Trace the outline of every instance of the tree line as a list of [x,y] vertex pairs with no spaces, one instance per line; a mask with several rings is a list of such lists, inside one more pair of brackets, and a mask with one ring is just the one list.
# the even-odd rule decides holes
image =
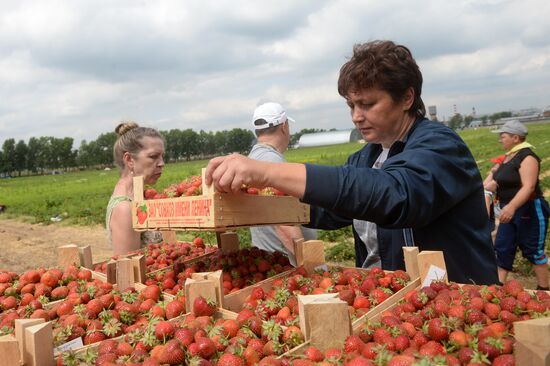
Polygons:
[[[12,138],[6,139],[3,144],[0,153],[0,176],[19,176],[23,173],[30,174],[42,174],[46,172],[79,168],[83,169],[113,167],[113,146],[118,136],[113,132],[100,134],[96,140],[89,141],[83,140],[78,149],[73,148],[74,139],[70,137],[58,138],[49,136],[31,137],[27,143],[23,140],[16,141]],[[173,162],[185,160],[202,159],[234,152],[247,154],[255,141],[255,136],[251,130],[236,128],[236,129],[213,132],[172,129],[168,131],[160,131],[166,142],[166,149],[165,162]],[[304,129],[291,136],[291,145],[297,143],[301,135],[305,133],[323,132],[323,129]]]

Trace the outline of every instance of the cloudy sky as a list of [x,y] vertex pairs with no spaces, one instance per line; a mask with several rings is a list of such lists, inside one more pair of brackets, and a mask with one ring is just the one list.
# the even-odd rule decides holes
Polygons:
[[351,54],[353,44],[378,39],[390,39],[410,47],[424,75],[423,99],[427,105],[436,105],[440,119],[452,116],[454,104],[460,113],[469,114],[474,106],[478,114],[535,107],[544,108],[550,104],[550,0],[359,0],[193,1],[96,0],[92,1],[0,0],[0,143],[9,138],[28,140],[32,136],[73,137],[77,146],[82,139],[93,140],[101,133],[113,131],[118,121],[130,119],[163,130],[174,128],[212,131],[250,127],[253,110],[258,103],[270,100],[279,101],[296,120],[295,130],[306,128],[352,128],[347,108],[336,87],[339,68]]

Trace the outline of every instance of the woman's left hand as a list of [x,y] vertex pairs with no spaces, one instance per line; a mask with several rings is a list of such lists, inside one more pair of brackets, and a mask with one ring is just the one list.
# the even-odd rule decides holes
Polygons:
[[515,213],[515,209],[509,205],[508,205],[503,208],[502,208],[500,212],[499,221],[502,223],[509,223],[514,215]]

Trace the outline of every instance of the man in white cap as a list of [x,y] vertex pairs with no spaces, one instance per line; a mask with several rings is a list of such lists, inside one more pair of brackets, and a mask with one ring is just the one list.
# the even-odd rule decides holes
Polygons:
[[[257,142],[253,147],[248,157],[257,160],[273,162],[286,162],[283,153],[287,150],[290,140],[290,136],[289,121],[295,122],[292,118],[288,117],[282,106],[277,103],[269,102],[260,105],[255,109],[252,122],[254,127],[257,138]],[[250,229],[251,233],[252,245],[259,248],[270,252],[277,251],[285,253],[289,258],[292,264],[295,265],[295,258],[293,246],[293,239],[302,237],[306,240],[311,240],[316,239],[317,235],[315,230],[297,226],[266,226],[254,227]]]

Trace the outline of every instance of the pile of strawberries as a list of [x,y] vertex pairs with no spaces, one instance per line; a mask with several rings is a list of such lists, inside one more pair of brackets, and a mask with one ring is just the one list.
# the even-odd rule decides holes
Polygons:
[[292,269],[287,257],[278,252],[271,253],[254,247],[242,249],[229,254],[225,254],[219,251],[204,259],[198,260],[189,265],[184,263],[175,265],[174,268],[165,272],[153,273],[145,284],[153,284],[158,283],[163,290],[170,294],[177,294],[183,287],[186,279],[191,277],[193,273],[200,272],[211,272],[219,270],[223,270],[223,280],[224,294],[228,294],[239,290],[245,287],[258,282],[282,272]]
[[543,291],[528,293],[517,280],[510,280],[502,286],[487,286],[447,284],[440,282],[434,282],[428,287],[406,293],[405,299],[391,309],[383,313],[379,320],[366,322],[359,332],[349,337],[341,349],[330,349],[323,353],[313,347],[307,348],[301,357],[291,363],[303,366],[326,363],[352,365],[383,365],[392,366],[423,365],[492,365],[499,366],[515,364],[513,353],[513,322],[550,315],[550,295]]
[[48,318],[48,312],[44,307],[48,302],[64,299],[73,299],[81,297],[89,288],[99,286],[98,281],[92,279],[92,274],[89,270],[69,265],[65,270],[55,269],[44,269],[30,270],[20,275],[13,272],[0,271],[0,327],[6,332],[13,328],[15,319],[24,318]]
[[256,316],[245,313],[238,314],[235,318],[216,312],[216,304],[197,296],[193,304],[194,312],[185,316],[183,320],[169,321],[161,321],[153,318],[144,329],[140,337],[126,335],[123,339],[102,341],[97,348],[91,348],[83,352],[64,352],[57,359],[57,365],[62,366],[78,365],[82,363],[89,365],[109,365],[118,364],[150,366],[155,365],[198,365],[241,366],[262,364],[266,365],[279,363],[275,357],[303,342],[305,337],[297,327],[284,328],[274,322],[264,322]]
[[[161,269],[171,267],[174,263],[187,261],[218,250],[216,247],[206,246],[201,237],[196,237],[192,243],[188,242],[164,243],[153,243],[149,244],[142,250],[130,253],[130,255],[144,254],[145,258],[146,271],[147,273]],[[102,273],[106,273],[107,262],[95,264],[94,270]],[[112,259],[116,260],[121,256],[113,256]]]
[[153,187],[149,187],[144,190],[144,199],[158,199],[171,198],[183,196],[197,196],[202,195],[202,178],[199,176],[192,176],[187,178],[176,184],[172,184],[166,188],[161,192],[157,192]]
[[346,269],[335,267],[325,271],[317,271],[309,276],[303,267],[298,267],[292,275],[284,279],[280,278],[274,280],[272,290],[267,293],[260,287],[254,287],[243,304],[243,309],[248,309],[264,320],[270,319],[285,326],[291,326],[299,323],[298,304],[297,295],[311,295],[327,293],[338,293],[339,298],[348,303],[350,313],[354,319],[362,316],[375,306],[381,303],[398,291],[404,288],[410,281],[410,277],[406,272],[399,270],[392,272],[385,272],[379,268],[368,269],[358,269],[352,268]]

